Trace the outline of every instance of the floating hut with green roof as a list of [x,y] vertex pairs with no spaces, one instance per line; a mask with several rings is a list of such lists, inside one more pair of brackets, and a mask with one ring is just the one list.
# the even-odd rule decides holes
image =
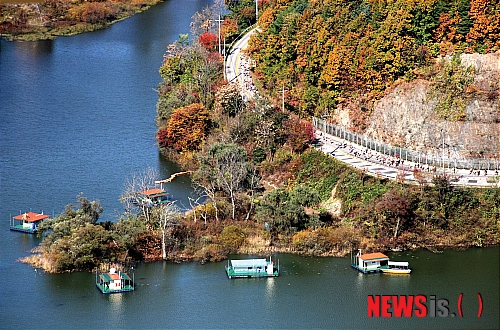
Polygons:
[[115,268],[110,268],[109,272],[98,274],[96,271],[96,285],[99,290],[104,294],[115,293],[120,293],[125,292],[134,291],[134,281],[127,273],[119,271],[117,272]]

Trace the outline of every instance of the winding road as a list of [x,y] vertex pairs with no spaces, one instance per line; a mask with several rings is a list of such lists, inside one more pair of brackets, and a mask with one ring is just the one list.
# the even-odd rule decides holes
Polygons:
[[[449,176],[452,185],[483,188],[488,187],[500,187],[498,170],[493,169],[488,171],[482,170],[455,169],[451,168],[445,169],[405,161],[387,156],[353,143],[325,133],[317,129],[316,134],[319,140],[316,148],[329,155],[360,170],[372,175],[397,180],[403,179],[407,182],[418,182],[414,175],[414,169],[419,170],[423,181],[430,182],[435,174],[445,174]],[[242,50],[246,48],[251,35],[257,31],[256,27],[243,35],[233,46],[230,52],[226,57],[225,66],[227,80],[238,84],[244,99],[248,100],[254,97],[257,92],[251,80],[249,60],[242,55]]]

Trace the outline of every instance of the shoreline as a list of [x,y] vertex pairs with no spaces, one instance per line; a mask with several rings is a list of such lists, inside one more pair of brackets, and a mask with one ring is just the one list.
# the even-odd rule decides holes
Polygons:
[[91,23],[79,22],[75,24],[69,24],[51,28],[51,27],[31,25],[31,29],[27,29],[27,32],[18,33],[0,33],[0,38],[10,42],[15,41],[31,41],[54,40],[58,37],[66,36],[67,37],[77,35],[83,33],[91,32],[107,28],[114,24],[129,18],[135,15],[143,12],[160,3],[164,2],[164,0],[153,0],[151,4],[145,4],[129,12],[125,11],[121,13],[118,18],[112,20],[104,23]]
[[[268,256],[271,254],[287,254],[308,257],[331,258],[344,258],[348,256],[351,251],[344,249],[337,251],[332,250],[327,252],[318,254],[305,251],[300,251],[288,246],[267,246],[264,248],[258,248],[250,246],[244,246],[234,252],[210,258],[201,259],[194,254],[178,253],[180,254],[169,254],[165,260],[161,256],[161,252],[156,256],[152,258],[146,258],[142,260],[133,260],[134,263],[151,263],[164,261],[176,263],[185,263],[196,262],[202,264],[209,262],[219,262],[225,260],[229,260],[228,255],[247,255]],[[411,251],[426,250],[434,254],[440,254],[449,251],[455,251],[462,252],[474,248],[478,249],[499,247],[500,245],[496,244],[480,246],[469,245],[464,243],[455,245],[441,243],[431,246],[416,246],[412,248],[405,249],[396,247],[396,248],[381,247],[378,249],[368,249],[375,251],[385,253],[391,253]],[[73,270],[61,272],[55,271],[52,266],[52,262],[49,257],[44,256],[39,247],[36,247],[31,251],[31,255],[17,259],[16,261],[27,264],[36,269],[40,269],[49,274],[56,274],[76,272],[80,272],[82,270]],[[102,263],[97,265],[98,268]]]

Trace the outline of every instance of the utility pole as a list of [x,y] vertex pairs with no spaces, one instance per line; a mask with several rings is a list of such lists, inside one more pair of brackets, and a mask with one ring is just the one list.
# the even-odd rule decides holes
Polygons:
[[224,67],[223,72],[223,77],[225,81],[226,79],[226,56],[225,58],[226,51],[226,47],[225,38],[224,36],[224,41],[223,58],[223,63]]
[[284,84],[282,87],[282,112],[285,112],[285,100],[284,102],[285,93]]
[[258,20],[258,0],[255,0],[255,4],[256,16],[256,24]]
[[443,139],[442,146],[442,163],[443,171],[443,175],[445,174],[444,159],[445,142],[444,131],[444,129],[442,129],[442,141]]
[[224,39],[224,49],[222,52],[221,47],[221,22],[225,21],[223,20],[222,20],[220,15],[219,13],[218,18],[216,21],[218,22],[218,50],[221,55],[223,55],[223,61],[224,69],[223,68],[224,81],[226,78],[226,69],[225,50],[225,36]]
[[218,50],[220,54],[222,54],[221,49],[221,22],[223,22],[223,20],[221,20],[220,14],[219,14],[217,22],[218,22]]

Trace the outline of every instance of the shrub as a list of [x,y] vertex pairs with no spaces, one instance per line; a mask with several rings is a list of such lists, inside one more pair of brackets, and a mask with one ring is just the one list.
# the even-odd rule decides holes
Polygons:
[[359,246],[359,234],[352,228],[343,226],[338,228],[328,227],[324,227],[313,230],[304,230],[297,233],[292,237],[292,245],[296,250],[316,255],[327,254],[325,253],[343,254],[350,250],[352,246]]
[[117,10],[111,6],[103,2],[87,2],[69,9],[69,14],[70,18],[74,20],[92,24],[99,23],[105,23],[108,19],[112,18],[117,14]]
[[244,244],[246,238],[244,232],[238,227],[234,225],[229,225],[223,229],[219,237],[220,242],[222,247],[229,253],[236,253],[239,248]]

